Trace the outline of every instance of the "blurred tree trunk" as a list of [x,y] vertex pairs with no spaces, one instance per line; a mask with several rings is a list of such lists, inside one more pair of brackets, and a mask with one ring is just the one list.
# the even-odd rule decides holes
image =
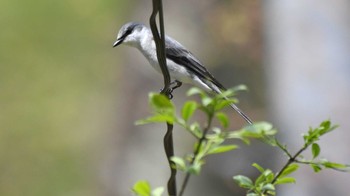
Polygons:
[[[300,0],[288,1],[277,1],[269,0],[264,2],[266,49],[267,55],[266,62],[266,76],[268,80],[270,111],[276,125],[280,128],[281,133],[285,138],[288,145],[295,149],[302,145],[301,133],[307,131],[309,126],[315,126],[323,120],[330,118],[336,124],[342,125],[339,130],[329,135],[321,141],[322,154],[327,158],[342,162],[350,162],[349,156],[350,150],[347,146],[350,136],[348,130],[350,126],[349,118],[350,113],[350,1],[345,0],[325,1],[304,1]],[[305,195],[309,196],[348,195],[348,189],[347,185],[350,179],[348,174],[339,173],[332,171],[324,171],[319,174],[313,174],[311,168],[305,166],[297,175],[297,184],[286,186],[280,195]]]

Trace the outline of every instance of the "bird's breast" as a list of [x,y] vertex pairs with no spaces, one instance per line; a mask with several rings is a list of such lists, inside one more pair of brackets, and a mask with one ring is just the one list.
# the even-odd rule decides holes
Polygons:
[[143,43],[141,44],[139,49],[141,52],[149,62],[152,66],[155,69],[159,72],[161,72],[161,70],[159,66],[157,56],[155,43],[154,43],[153,39],[151,40],[143,40]]

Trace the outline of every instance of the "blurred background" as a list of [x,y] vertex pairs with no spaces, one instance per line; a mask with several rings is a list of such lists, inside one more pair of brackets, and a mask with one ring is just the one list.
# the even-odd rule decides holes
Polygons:
[[[135,126],[134,122],[149,115],[148,92],[162,89],[162,76],[155,72],[136,49],[123,46],[111,48],[119,29],[125,22],[136,21],[147,24],[152,8],[151,1],[132,1],[120,0],[90,1],[68,0],[54,1],[34,0],[30,1],[4,0],[0,2],[0,141],[0,196],[38,196],[42,195],[63,196],[95,195],[116,196],[132,195],[130,189],[136,181],[142,179],[149,180],[152,186],[165,186],[169,173],[162,142],[166,126],[160,125]],[[322,120],[330,119],[341,128],[325,137],[320,143],[322,150],[321,154],[330,160],[343,163],[350,163],[349,133],[350,123],[350,2],[346,0],[335,0],[283,1],[279,0],[211,1],[189,0],[185,1],[164,1],[165,32],[178,40],[194,53],[225,86],[230,87],[240,84],[246,84],[250,90],[239,95],[240,107],[256,121],[264,120],[272,122],[280,131],[278,136],[293,150],[298,150],[302,144],[301,134],[311,126],[316,127]],[[287,159],[280,152],[255,142],[251,145],[224,155],[215,155],[208,159],[201,176],[193,176],[186,191],[187,195],[245,195],[232,181],[232,175],[242,174],[252,177],[258,174],[250,165],[255,162],[278,171]],[[327,170],[316,174],[307,166],[303,166],[295,175],[297,184],[281,186],[280,195],[328,196],[329,195],[348,195],[349,174]],[[192,150],[193,138],[182,130],[175,129],[175,142],[176,154],[180,156]],[[174,93],[174,102],[178,107],[186,100],[185,93],[189,86],[185,86]],[[245,124],[235,113],[232,117],[232,130]],[[182,179],[179,173],[179,185]]]

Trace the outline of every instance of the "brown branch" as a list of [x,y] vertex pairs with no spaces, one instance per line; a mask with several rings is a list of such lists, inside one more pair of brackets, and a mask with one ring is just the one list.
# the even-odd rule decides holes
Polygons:
[[176,175],[177,171],[175,167],[173,167],[174,163],[169,159],[174,156],[173,134],[173,125],[168,123],[167,124],[167,131],[164,137],[164,147],[168,161],[171,172],[170,177],[168,181],[167,186],[169,196],[176,196],[177,194],[176,179]]
[[[170,75],[166,65],[165,44],[165,40],[164,25],[162,5],[162,0],[153,0],[153,10],[150,19],[150,25],[156,46],[157,56],[158,60],[164,79],[164,87],[161,93],[168,97],[170,100],[171,96],[172,98],[170,85],[171,81]],[[170,170],[171,170],[171,174],[167,184],[168,194],[171,196],[177,196],[176,183],[176,176],[177,170],[173,166],[174,163],[169,159],[174,156],[173,135],[173,125],[167,122],[167,131],[164,137],[164,147],[169,164]],[[160,35],[157,28],[156,19],[158,11],[159,13]]]
[[[167,68],[166,62],[165,47],[165,41],[164,24],[163,15],[162,4],[162,0],[153,0],[153,11],[150,18],[150,25],[156,46],[157,54],[158,61],[164,78],[164,87],[162,91],[163,94],[168,95],[166,94],[170,92],[170,86],[171,80],[169,72]],[[160,35],[159,33],[156,22],[156,18],[158,11],[159,13]]]

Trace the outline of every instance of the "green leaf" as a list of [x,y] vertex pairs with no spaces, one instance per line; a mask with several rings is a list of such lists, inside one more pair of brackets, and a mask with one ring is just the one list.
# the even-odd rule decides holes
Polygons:
[[332,127],[331,121],[327,120],[325,121],[323,121],[320,125],[321,130],[320,133],[321,136],[332,131],[338,127],[338,125],[333,125]]
[[[216,127],[213,127],[212,130],[215,134],[216,136],[220,136],[222,132],[220,128]],[[211,134],[207,134],[208,136]],[[209,140],[209,137],[208,138]]]
[[312,146],[312,152],[313,158],[316,158],[319,154],[321,149],[320,148],[318,144],[317,143],[313,143]]
[[258,139],[265,138],[268,136],[272,136],[276,134],[277,132],[272,126],[270,123],[264,122],[257,122],[252,125],[247,126],[237,131],[232,131],[227,134],[227,138],[232,138],[241,139],[245,142],[249,144],[249,139],[253,139],[254,138]]
[[238,146],[236,145],[223,145],[221,146],[217,146],[209,150],[208,154],[215,154],[227,152],[238,148]]
[[319,140],[320,135],[319,132],[320,134],[320,129],[318,128],[314,129],[310,128],[311,129],[307,132],[309,133],[304,136],[305,144],[308,145],[309,145],[314,142],[318,140]]
[[229,120],[226,114],[221,112],[218,112],[217,114],[216,112],[216,116],[217,118],[220,122],[223,127],[226,128],[229,126]]
[[134,124],[138,125],[142,125],[152,123],[167,122],[171,124],[173,124],[174,120],[175,120],[174,117],[175,116],[163,114],[155,114],[155,115],[150,117],[146,119],[142,119],[135,122],[137,123]]
[[269,183],[267,184],[262,187],[262,191],[265,191],[263,192],[268,191],[275,191],[275,188],[273,184]]
[[263,174],[266,178],[266,180],[267,182],[271,182],[272,181],[274,177],[274,174],[270,169],[266,169],[263,173]]
[[172,110],[174,109],[174,105],[172,103],[165,95],[153,93],[150,93],[150,103],[154,108],[158,110],[159,109],[168,109]]
[[251,179],[245,176],[241,175],[237,175],[233,177],[233,180],[237,183],[238,183],[239,186],[243,188],[247,188],[250,189],[254,187],[253,183]]
[[176,119],[174,119],[176,123],[182,127],[183,128],[187,129],[187,125],[188,126],[185,120],[181,118],[173,117]]
[[191,132],[195,137],[199,139],[200,138],[201,138],[203,134],[200,128],[200,125],[196,122],[195,122],[192,124],[188,127],[187,126],[187,130]]
[[232,88],[229,88],[235,92],[240,91],[247,91],[248,89],[249,88],[245,85],[243,84],[239,84],[241,85],[238,85]]
[[152,123],[167,122],[171,124],[173,124],[176,119],[175,112],[175,108],[171,101],[166,97],[162,94],[150,93],[149,96],[149,100],[150,104],[154,110],[155,114],[152,116],[146,119],[139,120],[135,123],[138,125]]
[[201,89],[194,87],[190,88],[187,92],[187,96],[190,96],[198,94],[203,95],[205,94],[204,91],[201,90]]
[[187,120],[192,117],[193,114],[197,108],[197,103],[193,101],[187,101],[184,105],[182,109],[182,117],[185,121],[189,121]]
[[236,86],[227,90],[222,92],[222,93],[217,95],[217,97],[222,98],[234,96],[237,93],[235,92],[247,90],[247,87],[244,85],[239,85],[237,86]]
[[259,194],[255,193],[247,193],[246,196],[259,196]]
[[213,99],[209,97],[204,97],[203,96],[202,101],[203,106],[207,106],[213,102]]
[[182,171],[186,170],[186,163],[184,159],[180,157],[178,157],[174,156],[169,159],[174,163],[175,163],[177,169],[178,169]]
[[280,177],[284,177],[296,171],[299,167],[299,165],[297,164],[290,164],[282,173],[280,176]]
[[350,167],[349,165],[342,164],[333,162],[329,162],[329,161],[324,160],[322,161],[321,162],[321,163],[324,167],[338,170],[343,171],[349,171]]
[[326,130],[329,130],[331,126],[331,122],[328,120],[326,120],[322,122],[319,127],[321,127]]
[[231,104],[237,103],[238,101],[239,100],[235,99],[230,98],[232,99],[219,100],[219,101],[215,106],[215,110],[218,111],[219,111],[228,106]]
[[246,130],[246,134],[253,137],[260,138],[269,135],[274,135],[278,132],[275,130],[274,131],[272,124],[271,124],[267,122],[257,122],[252,125],[246,126],[244,129]]
[[305,144],[305,145],[309,145],[313,143],[318,140],[319,140],[320,136],[321,136],[332,131],[339,126],[332,126],[330,121],[328,120],[321,122],[319,126],[320,127],[314,128],[316,129],[310,128],[309,129],[308,133],[304,134],[303,136]]
[[281,177],[283,178],[278,178],[274,184],[276,184],[274,185],[280,184],[295,183],[296,182],[295,178],[291,177]]
[[257,169],[262,173],[266,170],[258,164],[256,163],[254,163],[251,165]]
[[148,182],[146,181],[138,181],[133,187],[132,191],[138,196],[151,196],[151,188]]
[[199,175],[201,170],[201,166],[203,165],[203,162],[194,162],[188,169],[188,171],[190,174]]
[[254,184],[256,185],[254,186],[257,186],[261,184],[266,181],[266,176],[265,176],[263,174],[259,175],[256,179]]
[[263,122],[258,122],[254,123],[253,128],[257,130],[261,130],[266,131],[272,130],[273,127],[271,123],[266,122],[262,121]]
[[227,98],[232,96],[236,93],[235,92],[233,89],[230,89],[223,91],[219,94],[216,95],[216,97],[220,99],[225,98]]
[[163,188],[165,187],[158,187],[153,190],[151,195],[154,196],[161,196],[163,193],[165,189]]
[[246,130],[240,130],[238,131],[228,131],[224,133],[226,133],[225,138],[232,139],[238,139],[242,140],[245,144],[249,145],[250,144],[250,140],[249,139],[251,138],[247,138],[244,134],[243,132]]
[[310,164],[310,165],[314,171],[315,172],[317,173],[321,171],[322,170],[322,166],[321,168],[318,164]]

